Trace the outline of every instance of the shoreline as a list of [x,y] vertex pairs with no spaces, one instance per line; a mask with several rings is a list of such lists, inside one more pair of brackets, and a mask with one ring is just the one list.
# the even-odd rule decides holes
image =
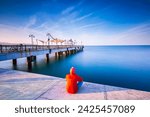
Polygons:
[[65,83],[66,83],[65,79],[56,77],[43,75],[34,73],[23,72],[21,71],[11,70],[0,68],[0,100],[59,100],[59,99],[63,100],[67,99],[72,100],[150,100],[150,92],[137,90],[112,86],[99,84],[87,82],[85,82],[77,94],[68,94],[65,89]]

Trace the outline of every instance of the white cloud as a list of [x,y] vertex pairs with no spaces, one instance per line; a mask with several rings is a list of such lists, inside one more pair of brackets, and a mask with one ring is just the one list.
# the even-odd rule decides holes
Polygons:
[[[76,30],[76,28],[65,30],[62,29],[62,25],[56,24],[59,26],[54,26],[46,29],[46,30],[33,29],[29,28],[24,29],[24,27],[16,27],[5,25],[0,25],[0,41],[2,42],[27,43],[31,43],[30,39],[28,36],[30,33],[35,35],[37,37],[35,38],[41,39],[46,41],[47,40],[46,33],[49,32],[55,37],[63,39],[68,39],[72,38],[78,41],[79,42],[84,41],[82,42],[86,45],[129,45],[133,44],[138,45],[143,44],[150,44],[150,28],[149,26],[150,24],[142,24],[131,28],[123,32],[114,34],[113,35],[109,35],[109,31],[108,34],[103,33],[103,30],[101,29],[98,31],[92,32],[89,30],[83,31],[77,28]],[[94,24],[92,25],[91,23],[91,29]],[[88,25],[86,26],[85,24],[85,28],[89,26]]]
[[150,45],[150,25],[149,23],[147,24],[142,24],[131,28],[125,31],[111,35],[110,35],[108,31],[107,34],[105,33],[100,29],[100,31],[96,31],[93,33],[91,33],[91,32],[87,30],[86,32],[82,32],[78,35],[75,36],[78,38],[78,39],[83,41],[85,45]]
[[25,28],[29,28],[34,25],[36,24],[37,19],[35,15],[31,17],[30,17],[29,21],[27,23],[24,27]]
[[87,14],[83,16],[77,18],[73,20],[72,19],[72,23],[78,22],[83,20],[91,16],[93,13],[88,13],[90,14]]
[[104,24],[106,23],[103,22],[98,22],[100,23],[87,24],[79,27],[78,29],[83,29],[95,27],[99,27]]
[[80,6],[84,3],[84,0],[80,0],[80,2],[75,5],[71,6],[68,7],[61,12],[62,15],[66,15],[70,14]]
[[4,42],[15,43],[31,43],[29,36],[29,34],[33,34],[36,35],[36,38],[44,39],[44,37],[43,33],[42,33],[39,31],[28,28],[21,27],[17,27],[5,25],[0,24],[0,36],[1,34],[0,38],[0,42]]
[[119,34],[114,37],[117,41],[118,39],[118,42],[123,41],[125,43],[130,43],[135,44],[133,43],[137,44],[135,43],[140,44],[140,43],[143,44],[150,44],[150,24],[148,23],[144,23],[146,24],[141,24],[137,26],[131,28]]
[[[85,19],[91,16],[92,14],[93,13],[89,13],[80,17],[77,16],[79,16],[79,12],[80,11],[76,10],[76,6],[72,7],[69,7],[61,12],[59,15],[58,19],[55,20],[47,18],[47,21],[43,22],[40,24],[36,25],[37,21],[37,19],[36,15],[33,15],[33,16],[29,18],[29,20],[25,26],[16,27],[12,26],[4,25],[0,25],[0,41],[2,42],[6,42],[25,43],[31,43],[29,38],[28,36],[29,34],[33,34],[35,35],[37,39],[45,40],[46,41],[47,40],[46,33],[49,32],[55,37],[62,39],[68,39],[72,38],[77,40],[79,42],[83,41],[85,45],[117,45],[121,44],[122,45],[127,44],[125,45],[132,44],[150,44],[150,23],[141,24],[128,29],[123,31],[119,33],[111,34],[109,32],[110,30],[108,26],[107,22],[101,21],[94,23],[84,22],[80,23]],[[66,14],[66,13],[69,15],[62,15],[61,13]],[[34,26],[34,28],[31,27]]]
[[75,6],[70,6],[72,7],[69,7],[62,11],[62,15],[65,15],[71,13],[75,8]]

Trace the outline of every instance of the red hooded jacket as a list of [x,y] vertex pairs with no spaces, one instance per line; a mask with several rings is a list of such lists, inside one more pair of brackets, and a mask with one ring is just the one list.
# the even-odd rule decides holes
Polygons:
[[83,80],[81,77],[76,74],[75,73],[75,68],[72,67],[70,70],[70,74],[67,74],[66,77],[67,82],[66,87],[67,92],[73,94],[77,92],[78,90],[77,82],[78,84],[78,82],[82,82]]

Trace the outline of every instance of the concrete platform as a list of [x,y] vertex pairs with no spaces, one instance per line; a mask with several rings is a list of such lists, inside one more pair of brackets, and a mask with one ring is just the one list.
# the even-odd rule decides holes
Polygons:
[[49,76],[31,73],[24,72],[12,70],[0,69],[0,100],[56,100],[60,99],[62,100],[66,99],[73,100],[123,100],[121,99],[130,100],[146,100],[144,99],[150,100],[150,92],[141,91],[111,86],[98,84],[93,83],[85,82],[77,94],[68,94],[65,89],[65,79]]

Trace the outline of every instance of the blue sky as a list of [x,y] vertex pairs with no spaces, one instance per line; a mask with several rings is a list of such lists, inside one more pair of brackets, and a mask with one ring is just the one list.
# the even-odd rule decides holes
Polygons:
[[69,39],[71,38],[78,41],[79,44],[81,41],[86,45],[141,45],[139,44],[145,45],[150,44],[150,0],[0,0],[0,41],[3,42],[26,43],[30,43],[30,39],[27,37],[31,33],[35,35],[37,39],[43,40],[47,40],[46,33],[49,32],[55,37],[62,39]]

